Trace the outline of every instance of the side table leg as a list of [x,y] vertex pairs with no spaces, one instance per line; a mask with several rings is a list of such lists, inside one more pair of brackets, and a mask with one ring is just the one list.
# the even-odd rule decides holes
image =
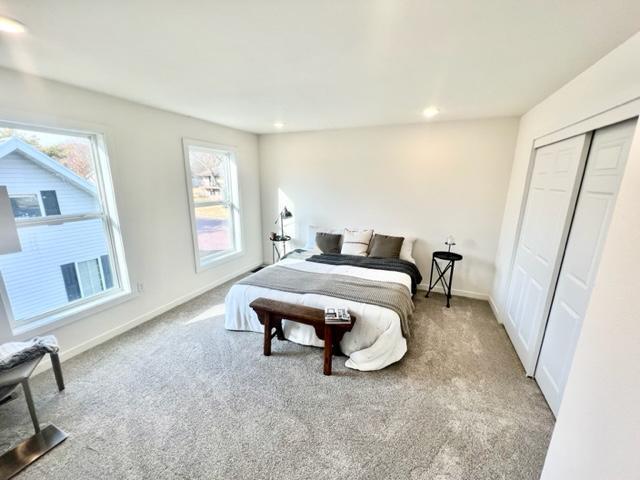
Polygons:
[[265,312],[263,315],[264,323],[264,356],[271,356],[271,329],[270,314]]
[[324,366],[323,371],[324,375],[331,375],[332,371],[332,361],[333,339],[333,328],[329,325],[325,325],[324,334]]
[[428,290],[425,296],[425,298],[428,298],[431,290],[432,288],[432,282],[433,270],[435,259],[436,258],[432,258],[432,261],[430,273],[430,277]]
[[448,285],[447,300],[447,308],[450,308],[450,300],[452,297],[451,293],[452,287],[452,280],[455,262],[452,261],[451,263],[450,276]]

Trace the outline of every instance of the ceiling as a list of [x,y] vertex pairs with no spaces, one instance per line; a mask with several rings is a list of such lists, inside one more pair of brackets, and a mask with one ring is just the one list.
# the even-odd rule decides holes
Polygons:
[[27,25],[28,35],[0,36],[0,65],[260,134],[275,131],[274,122],[284,122],[283,131],[294,131],[427,121],[420,114],[427,105],[437,105],[441,111],[437,120],[520,115],[640,30],[640,2],[636,0],[488,0],[181,0],[55,0],[0,0],[0,14],[18,19]]

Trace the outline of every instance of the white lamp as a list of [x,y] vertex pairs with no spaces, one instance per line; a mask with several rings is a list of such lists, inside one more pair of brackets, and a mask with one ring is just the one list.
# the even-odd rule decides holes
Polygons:
[[446,238],[445,245],[449,246],[448,247],[448,251],[450,252],[452,246],[456,245],[455,240],[456,239],[452,236],[454,235],[448,235],[447,240]]
[[21,246],[17,231],[15,220],[13,213],[6,186],[0,186],[0,254],[16,253],[21,251]]

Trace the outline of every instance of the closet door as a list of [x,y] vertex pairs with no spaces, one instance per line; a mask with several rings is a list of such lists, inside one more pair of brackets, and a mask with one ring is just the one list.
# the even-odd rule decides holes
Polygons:
[[519,240],[509,286],[505,327],[528,375],[533,376],[553,290],[559,269],[561,255],[564,248],[569,228],[569,221],[573,212],[591,135],[585,134],[539,148],[535,153],[534,163]]
[[546,329],[535,376],[553,412],[557,414],[570,368],[599,263],[600,256],[629,150],[636,122],[632,120],[595,131],[569,237]]

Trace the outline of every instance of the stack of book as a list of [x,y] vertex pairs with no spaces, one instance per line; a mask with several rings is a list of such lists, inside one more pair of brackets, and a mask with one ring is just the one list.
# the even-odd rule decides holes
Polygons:
[[351,324],[351,318],[349,313],[347,309],[342,307],[338,308],[334,307],[326,307],[325,310],[325,323],[332,324]]

